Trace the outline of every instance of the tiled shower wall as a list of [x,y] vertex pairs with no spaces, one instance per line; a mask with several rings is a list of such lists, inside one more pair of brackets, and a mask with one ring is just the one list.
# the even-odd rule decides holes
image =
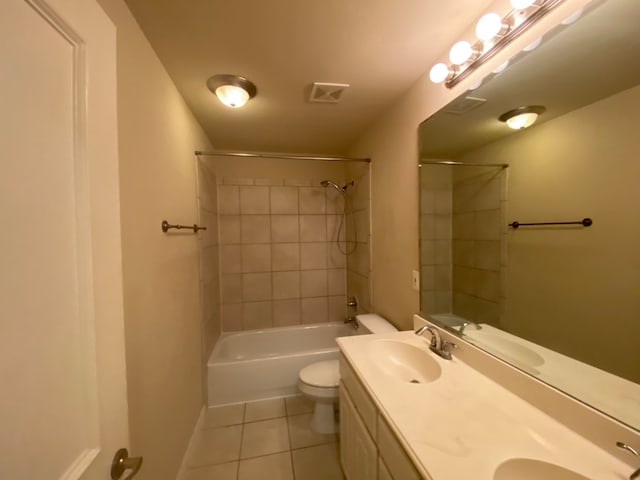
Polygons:
[[[200,284],[202,307],[202,360],[205,365],[221,332],[220,307],[219,259],[218,242],[217,191],[217,182],[214,174],[203,161],[199,160],[197,166],[199,225],[206,226],[206,230],[199,231]],[[202,368],[205,375],[206,375],[206,368]]]
[[345,221],[347,236],[346,250],[350,253],[347,258],[347,286],[348,296],[357,298],[360,312],[371,312],[370,283],[371,274],[370,251],[371,246],[370,225],[370,169],[368,164],[360,163],[355,163],[348,166],[348,178],[354,179],[355,185],[347,189],[347,205]]
[[319,187],[319,181],[248,178],[223,178],[218,188],[221,289],[221,310],[223,331],[232,331],[344,320],[346,310],[346,257],[338,248],[335,241],[341,215],[343,211],[342,196],[336,189]]
[[452,235],[452,167],[448,166],[423,164],[420,168],[420,233],[421,281],[421,310],[425,313],[448,313],[452,311],[452,247],[451,243]]
[[502,300],[505,296],[504,281],[506,262],[506,174],[504,170],[491,167],[458,167],[422,164],[420,172],[421,310],[426,313],[452,313],[473,321],[499,325]]
[[507,229],[506,210],[506,169],[492,167],[458,167],[453,170],[453,221],[452,225],[453,247],[452,253],[453,267],[453,313],[480,323],[487,323],[499,326],[500,320],[502,299],[505,295],[503,286],[506,267],[506,233]]

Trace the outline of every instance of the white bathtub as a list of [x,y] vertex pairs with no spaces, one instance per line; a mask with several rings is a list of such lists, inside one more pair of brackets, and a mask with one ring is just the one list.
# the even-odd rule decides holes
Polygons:
[[298,371],[305,366],[318,361],[338,358],[338,348],[335,341],[337,337],[353,335],[355,331],[352,326],[340,323],[317,324],[248,331],[223,334],[217,343],[208,362],[208,390],[209,406],[230,404],[295,394],[297,390]]

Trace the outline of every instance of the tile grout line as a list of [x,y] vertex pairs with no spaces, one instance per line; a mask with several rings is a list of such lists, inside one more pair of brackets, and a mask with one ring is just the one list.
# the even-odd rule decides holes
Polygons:
[[247,404],[246,401],[243,405],[242,422],[241,426],[241,430],[240,443],[238,451],[238,456],[236,474],[236,480],[239,480],[240,464],[241,459],[240,458],[241,456],[242,446],[244,438],[244,426],[245,422],[244,421],[246,414],[246,406]]
[[293,480],[296,480],[295,468],[293,458],[293,447],[292,443],[290,426],[289,419],[289,410],[287,407],[287,403],[285,397],[283,399],[285,406],[286,421],[287,425],[287,431],[289,443],[289,458],[291,467],[292,477]]

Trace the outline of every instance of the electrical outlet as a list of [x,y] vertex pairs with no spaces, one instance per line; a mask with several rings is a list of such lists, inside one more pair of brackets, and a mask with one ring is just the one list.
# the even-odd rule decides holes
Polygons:
[[416,270],[412,270],[412,286],[413,290],[419,291],[420,289],[420,272]]

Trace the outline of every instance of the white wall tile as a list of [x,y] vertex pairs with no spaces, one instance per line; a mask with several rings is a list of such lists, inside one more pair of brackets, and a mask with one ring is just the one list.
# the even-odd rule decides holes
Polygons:
[[269,244],[254,244],[252,245],[242,245],[242,273],[265,272],[271,272],[271,249]]
[[301,272],[301,297],[312,297],[327,296],[327,270],[324,269],[320,270],[306,270]]
[[222,303],[238,303],[242,301],[242,279],[240,274],[223,274],[221,281],[221,299]]
[[222,327],[224,332],[237,331],[242,331],[242,304],[238,303],[239,304],[222,304],[221,307]]
[[220,185],[218,188],[218,210],[220,214],[229,215],[236,215],[240,213],[239,194],[239,186]]
[[219,215],[219,226],[220,244],[223,245],[240,243],[240,217],[237,215]]
[[224,245],[219,248],[221,274],[222,273],[241,273],[242,269],[241,250],[240,245]]
[[327,268],[327,242],[322,243],[304,243],[300,245],[301,267],[302,270],[322,269]]
[[299,217],[296,215],[271,215],[271,241],[275,243],[284,243],[299,242]]
[[269,187],[263,186],[242,186],[240,189],[240,214],[269,214]]
[[301,214],[322,214],[326,213],[326,200],[325,189],[322,187],[301,187],[299,191],[299,210]]
[[262,302],[248,302],[243,304],[243,329],[246,330],[269,328],[273,327],[272,314],[272,302],[268,301]]
[[300,215],[300,242],[323,242],[327,240],[327,220],[325,215]]
[[328,298],[329,306],[329,321],[333,322],[337,322],[344,321],[347,315],[346,301],[346,296],[331,296]]
[[301,300],[302,314],[302,322],[303,324],[327,322],[329,317],[328,314],[328,301],[327,297],[320,297],[318,298],[306,298]]
[[242,276],[242,298],[244,302],[271,300],[272,293],[271,284],[271,273],[244,273]]
[[273,299],[285,299],[300,298],[300,272],[296,271],[290,272],[276,272],[272,273],[273,287]]
[[272,214],[297,214],[299,210],[298,203],[299,203],[298,196],[298,187],[286,187],[273,187],[270,189],[271,211]]
[[269,243],[271,240],[271,236],[270,215],[240,215],[241,244]]
[[285,271],[300,270],[300,248],[298,243],[276,243],[271,245],[271,249],[272,271]]
[[330,269],[327,271],[328,285],[328,295],[346,295],[346,273],[345,269]]
[[301,301],[298,299],[291,299],[287,300],[275,300],[273,303],[273,323],[275,327],[282,326],[296,325],[301,323]]

